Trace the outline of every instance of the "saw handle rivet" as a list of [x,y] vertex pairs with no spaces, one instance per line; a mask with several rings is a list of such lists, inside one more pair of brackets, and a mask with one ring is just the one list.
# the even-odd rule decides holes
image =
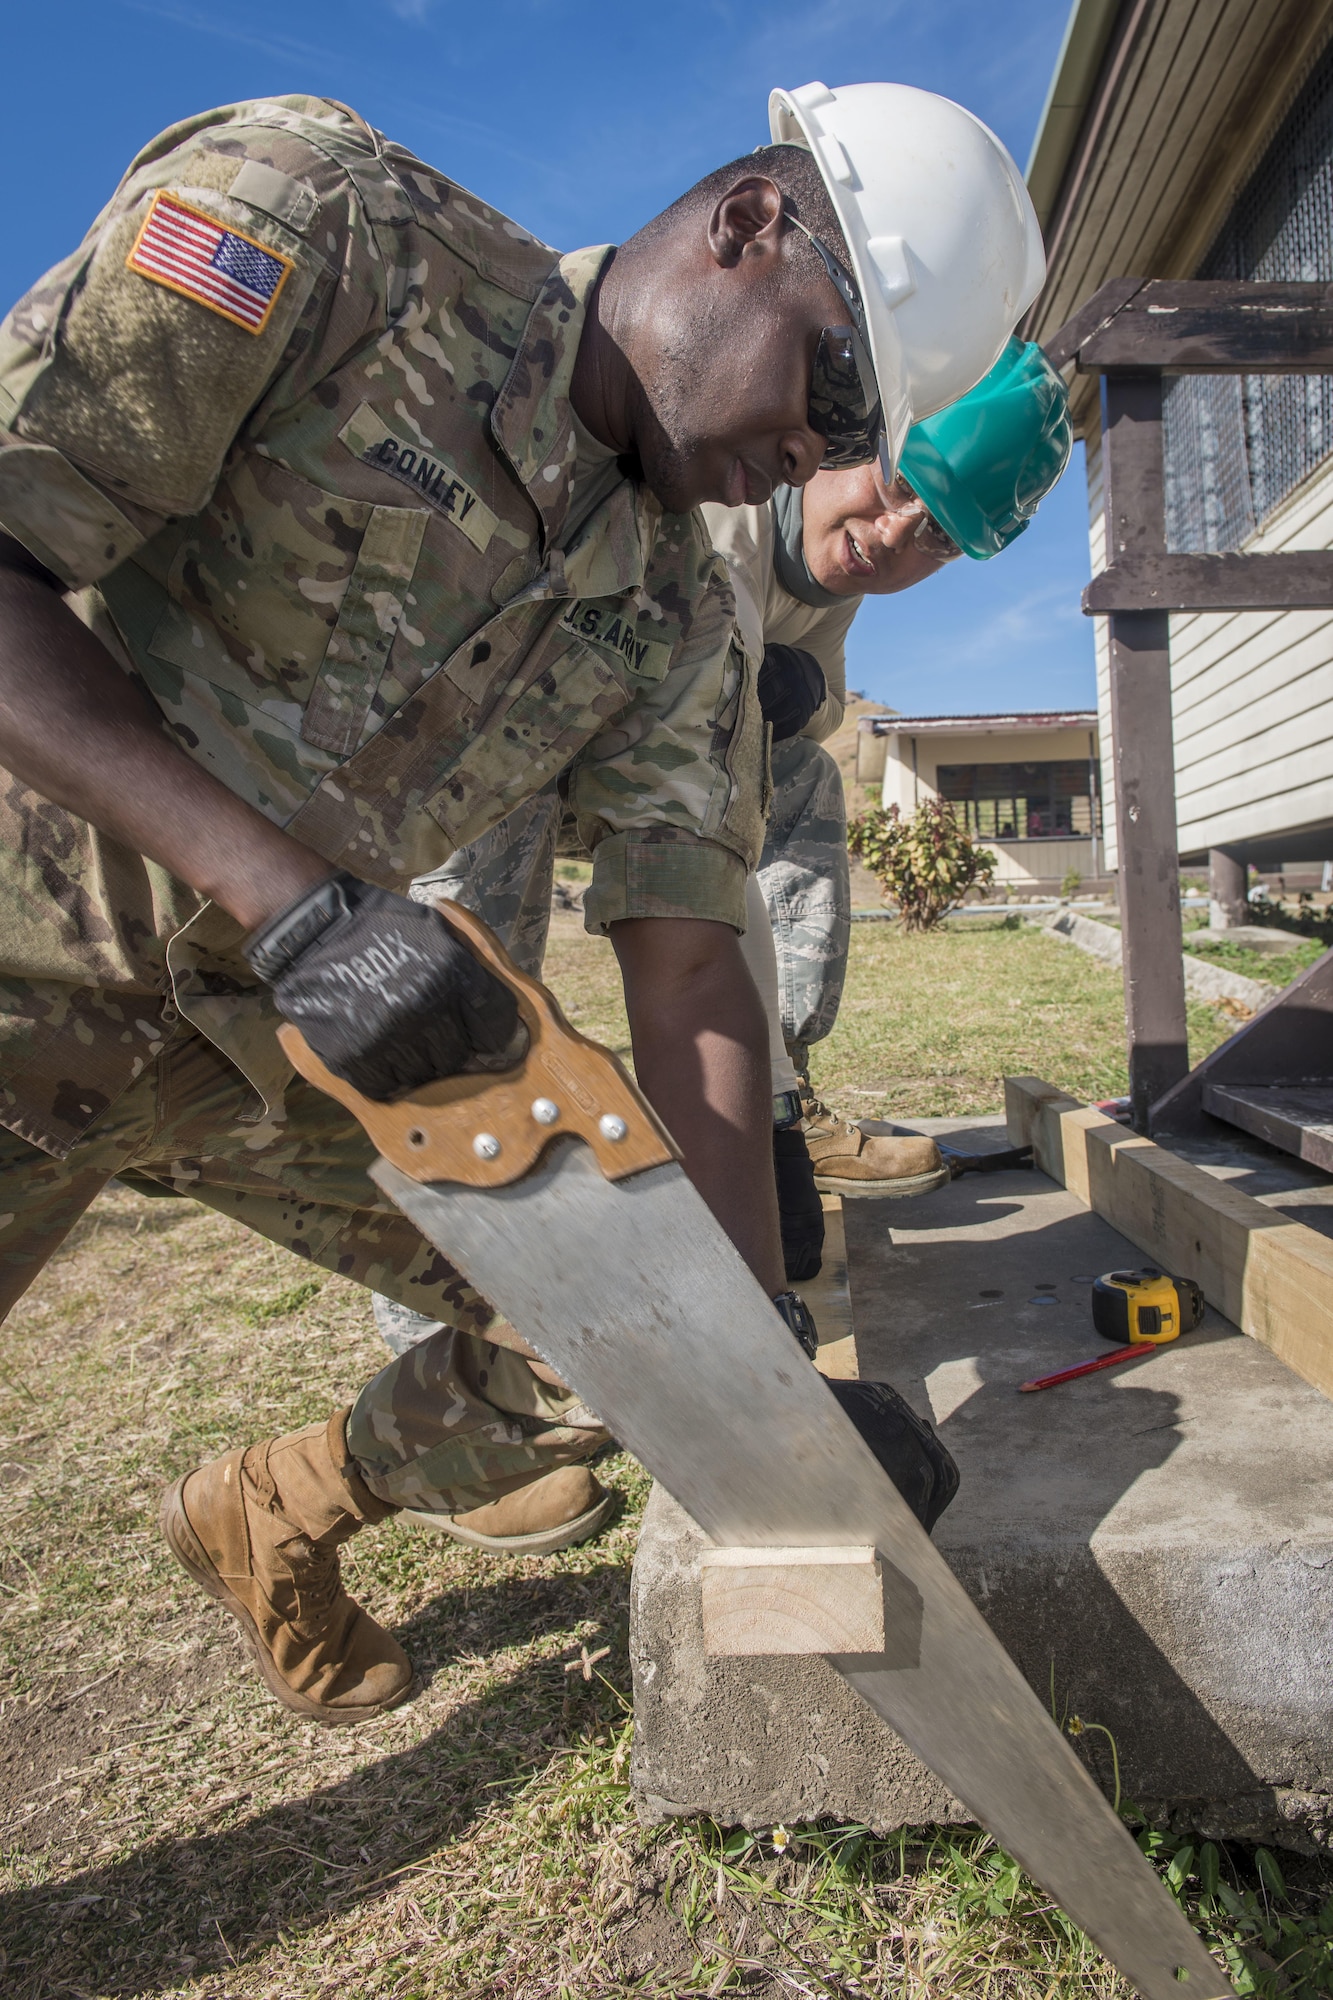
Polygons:
[[546,1097],[537,1097],[531,1107],[531,1115],[538,1124],[548,1126],[558,1121],[560,1114],[558,1105],[552,1100]]
[[418,1149],[425,1146],[427,1142],[427,1135],[421,1127],[413,1127],[408,1130],[405,1136],[407,1145]]
[[472,1141],[472,1150],[481,1160],[492,1161],[499,1157],[502,1150],[501,1143],[493,1134],[483,1132],[477,1134]]
[[599,1120],[599,1131],[607,1141],[618,1144],[626,1138],[628,1131],[626,1121],[618,1115],[612,1113],[602,1114]]

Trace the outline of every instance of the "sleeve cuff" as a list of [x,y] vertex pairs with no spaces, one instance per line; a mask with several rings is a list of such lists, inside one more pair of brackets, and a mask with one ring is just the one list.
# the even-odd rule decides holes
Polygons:
[[585,929],[600,935],[614,922],[639,918],[699,918],[725,923],[741,934],[746,928],[746,867],[741,857],[726,847],[682,830],[661,828],[610,835],[597,845],[593,859],[593,878],[585,897]]
[[146,534],[53,447],[10,437],[0,439],[0,528],[14,537],[70,589],[79,589],[108,573],[145,541]]
[[845,718],[845,707],[836,695],[829,691],[820,707],[811,718],[802,735],[817,743],[823,743],[838,730]]

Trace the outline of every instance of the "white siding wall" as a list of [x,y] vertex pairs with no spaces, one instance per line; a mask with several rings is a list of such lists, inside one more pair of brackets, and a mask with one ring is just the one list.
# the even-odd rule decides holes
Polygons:
[[1015,842],[987,841],[983,844],[996,858],[995,882],[1022,885],[1039,879],[1058,882],[1073,870],[1086,880],[1098,869],[1092,839],[1059,840],[1054,838]]
[[[1185,853],[1279,833],[1333,817],[1333,612],[1180,613],[1171,618],[1172,683],[1179,843]],[[1333,467],[1324,466],[1286,502],[1249,546],[1255,551],[1333,548]],[[1105,619],[1095,619],[1099,717],[1102,743],[1107,866],[1117,867]],[[1087,447],[1091,558],[1094,573],[1104,566],[1100,439],[1089,437]]]
[[[1094,630],[1098,724],[1101,755],[1102,811],[1105,869],[1108,873],[1118,870],[1115,788],[1109,698],[1109,645],[1106,619],[1100,616],[1093,619]],[[1105,533],[1100,426],[1091,425],[1085,443],[1086,474],[1088,491],[1091,574],[1098,574],[1105,566]]]

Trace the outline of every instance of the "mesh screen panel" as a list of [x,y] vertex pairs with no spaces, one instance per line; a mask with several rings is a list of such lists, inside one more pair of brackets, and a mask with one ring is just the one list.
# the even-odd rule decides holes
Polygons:
[[[1173,551],[1220,552],[1239,549],[1267,517],[1333,450],[1333,377],[1256,375],[1241,377],[1176,376],[1164,384],[1164,432],[1167,544]],[[1333,281],[1333,50],[1331,46],[1316,66],[1195,274],[1202,279]]]

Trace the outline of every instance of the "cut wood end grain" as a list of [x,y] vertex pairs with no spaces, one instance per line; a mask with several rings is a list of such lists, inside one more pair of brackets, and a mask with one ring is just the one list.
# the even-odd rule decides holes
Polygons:
[[711,1656],[740,1656],[884,1653],[886,1644],[884,1582],[880,1559],[872,1547],[798,1548],[720,1549],[707,1550],[702,1559],[702,1597],[705,1652]]

